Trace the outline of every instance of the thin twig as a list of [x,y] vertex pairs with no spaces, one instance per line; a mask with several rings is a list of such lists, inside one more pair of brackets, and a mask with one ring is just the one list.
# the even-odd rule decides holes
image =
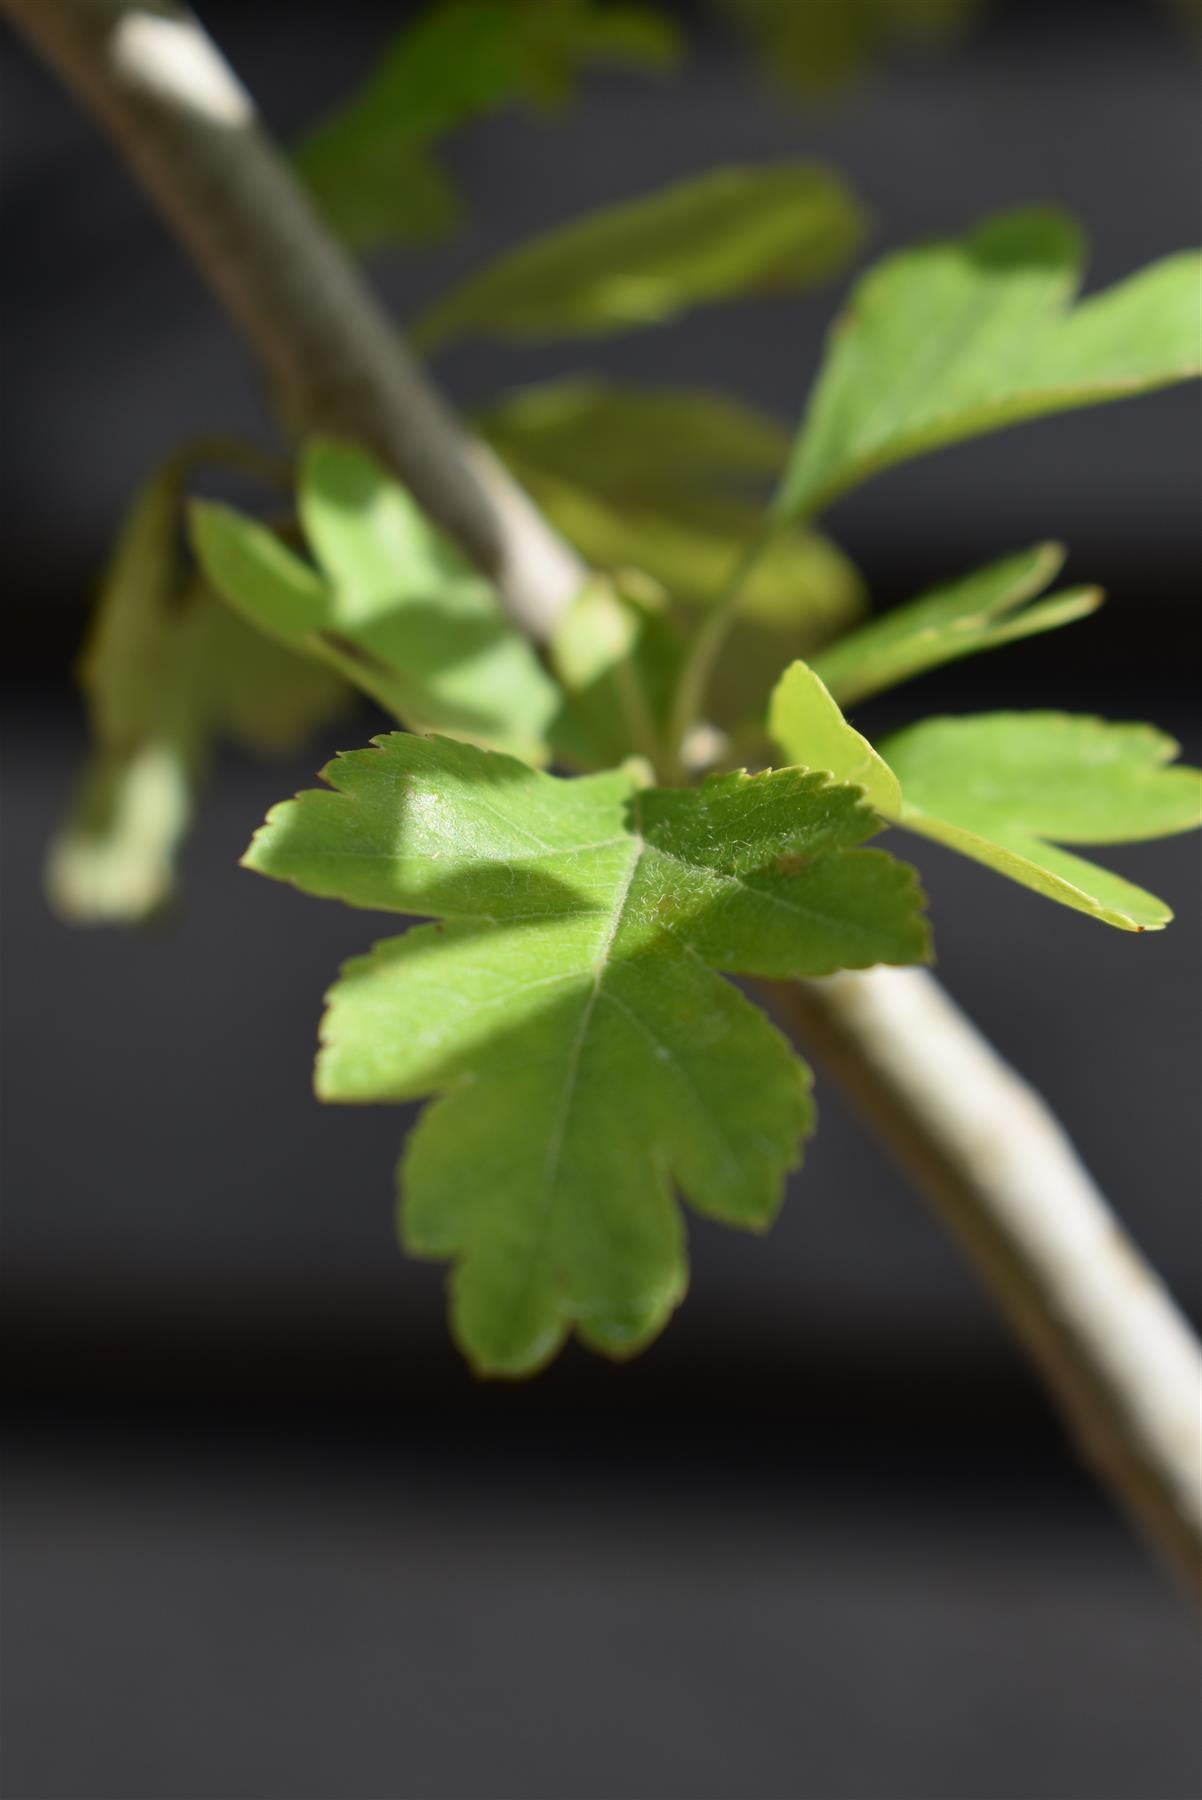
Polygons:
[[[1008,1069],[925,973],[879,969],[779,991],[786,1011],[860,1104],[968,1249],[1002,1309],[1029,1348],[1099,1473],[1169,1561],[1197,1588],[1202,1557],[1202,1368],[1197,1347],[1163,1288],[1129,1245],[1045,1105]],[[249,99],[191,16],[173,5],[120,0],[0,0],[2,5],[103,121],[260,357],[294,419],[348,432],[383,454],[423,504],[502,585],[513,613],[535,636],[545,636],[580,584],[582,568],[500,466],[460,429],[258,128]]]

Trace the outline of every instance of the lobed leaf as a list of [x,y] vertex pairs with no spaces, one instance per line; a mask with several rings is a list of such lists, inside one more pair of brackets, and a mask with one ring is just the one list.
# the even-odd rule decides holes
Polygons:
[[337,671],[404,723],[448,731],[541,757],[561,696],[528,643],[506,619],[492,585],[468,564],[426,518],[408,494],[362,451],[321,440],[309,446],[302,464],[299,505],[305,534],[319,566],[308,564],[265,527],[224,506],[204,505],[193,508],[193,540],[200,563],[219,592],[257,628]]
[[825,771],[836,781],[856,786],[884,820],[942,843],[1051,898],[1124,930],[1160,929],[1173,915],[1164,902],[1099,866],[1057,846],[1133,842],[1171,835],[1202,825],[1202,771],[1168,766],[1179,749],[1173,740],[1150,726],[1118,724],[1055,712],[1003,713],[928,720],[892,735],[876,751],[847,721],[816,671],[799,662],[786,671],[770,699],[769,728],[776,745],[794,766]]
[[430,238],[448,229],[460,215],[459,197],[434,156],[434,147],[450,130],[506,104],[557,101],[569,95],[576,69],[593,60],[659,69],[673,61],[677,40],[671,26],[640,6],[599,8],[590,0],[447,0],[401,31],[363,87],[305,138],[296,153],[297,170],[332,229],[361,251],[389,242]]
[[411,1138],[401,1171],[403,1239],[415,1253],[453,1258],[452,1309],[457,1339],[481,1371],[526,1374],[553,1355],[571,1328],[590,1346],[619,1356],[639,1349],[662,1327],[686,1286],[685,1251],[673,1190],[709,1215],[743,1227],[769,1224],[811,1118],[807,1072],[777,1031],[714,970],[787,977],[924,957],[928,945],[911,873],[888,856],[858,847],[876,823],[854,793],[799,771],[722,777],[693,790],[640,789],[633,768],[565,782],[461,743],[394,734],[324,770],[329,786],[275,808],[245,857],[249,868],[349,904],[436,918],[350,962],[329,998],[316,1081],[326,1100],[391,1101],[437,1095]]
[[1147,725],[1109,723],[1099,719],[1048,711],[930,719],[890,737],[880,747],[901,784],[904,802],[897,822],[991,867],[1034,890],[1124,930],[1161,929],[1173,916],[1166,903],[1097,865],[1057,847],[1063,844],[1115,844],[1153,839],[1193,829],[1202,823],[1202,771],[1168,766],[1179,748],[1171,738]]
[[662,322],[698,306],[749,295],[794,292],[829,276],[851,256],[863,236],[863,214],[847,187],[831,172],[814,164],[762,168],[725,168],[598,211],[516,248],[443,298],[415,326],[415,339],[429,350],[466,334],[510,338],[594,336]]
[[926,595],[848,632],[813,658],[813,667],[840,705],[854,703],[946,663],[1058,627],[1092,614],[1104,599],[1097,588],[1075,588],[1049,597],[1035,605],[1026,604],[1047,585],[1062,565],[1065,554],[1059,545],[1042,544],[1006,557],[942,585]]
[[900,460],[1037,416],[1144,392],[1197,374],[1202,366],[1198,327],[1200,259],[1195,252],[1172,256],[1072,307],[1084,251],[1073,221],[1052,210],[1030,209],[993,216],[964,237],[889,256],[855,287],[847,313],[836,323],[776,505],[781,516],[813,515],[850,488]]

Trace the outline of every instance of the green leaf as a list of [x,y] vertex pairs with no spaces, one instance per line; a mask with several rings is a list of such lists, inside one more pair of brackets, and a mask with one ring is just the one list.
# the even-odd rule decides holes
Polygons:
[[[705,390],[641,388],[585,378],[528,388],[506,397],[480,422],[485,435],[547,516],[593,568],[610,571],[642,570],[668,591],[672,620],[682,636],[696,627],[689,609],[712,606],[747,547],[763,530],[764,510],[751,493],[780,467],[788,443],[775,419]],[[723,726],[738,727],[762,708],[764,695],[784,663],[828,641],[862,613],[865,593],[858,573],[837,547],[816,533],[790,529],[777,533],[741,590],[739,618],[710,690],[710,716]]]
[[148,919],[168,904],[174,890],[176,857],[193,816],[195,772],[189,744],[173,736],[146,739],[126,750],[99,748],[87,763],[68,820],[53,840],[47,857],[45,877],[47,901],[62,918],[78,924],[124,924]]
[[477,422],[478,428],[502,458],[525,463],[567,482],[615,499],[645,503],[690,494],[747,490],[778,475],[790,448],[788,435],[774,418],[721,394],[689,388],[648,388],[586,376],[528,386],[501,397]]
[[941,43],[974,17],[982,0],[721,0],[722,6],[755,35],[768,74],[807,98],[822,94],[861,72],[873,55],[891,47],[892,40]]
[[692,790],[640,790],[630,769],[565,782],[463,744],[394,734],[324,770],[331,791],[306,793],[272,811],[245,858],[250,868],[352,905],[436,918],[348,964],[329,999],[316,1084],[326,1100],[388,1102],[437,1095],[412,1136],[402,1167],[404,1241],[417,1254],[453,1258],[452,1307],[456,1337],[479,1370],[522,1375],[550,1359],[571,1327],[592,1347],[619,1356],[638,1350],[662,1327],[686,1287],[685,1253],[674,1188],[707,1215],[754,1229],[769,1224],[811,1118],[805,1068],[761,1014],[713,970],[787,977],[924,957],[927,944],[911,873],[882,853],[856,848],[875,823],[853,793],[797,771],[724,777]]
[[698,306],[743,296],[797,291],[829,276],[851,256],[863,236],[863,215],[846,186],[832,173],[815,165],[722,169],[604,209],[518,247],[450,293],[417,323],[414,336],[427,350],[466,334],[518,338],[593,336],[660,323]]
[[948,662],[1055,628],[1092,614],[1102,602],[1103,594],[1097,588],[1076,588],[1051,596],[1036,605],[1026,604],[1054,578],[1065,558],[1061,546],[1044,543],[1006,557],[942,585],[926,595],[844,635],[814,658],[813,666],[840,705],[851,704]]
[[568,699],[552,736],[557,758],[587,769],[605,768],[633,754],[645,758],[654,769],[663,765],[671,703],[682,659],[682,644],[668,617],[663,595],[654,585],[628,576],[620,583],[605,577],[594,577],[563,615],[549,646],[551,663]]
[[185,453],[167,459],[138,490],[123,520],[100,589],[79,672],[96,738],[113,750],[127,749],[138,742],[161,711],[160,692],[166,673],[173,620],[181,579],[178,545],[180,497],[187,457]]
[[562,696],[527,642],[506,619],[490,582],[467,564],[418,509],[409,494],[363,453],[349,446],[317,441],[304,456],[300,492],[301,517],[319,568],[306,563],[263,526],[223,506],[204,505],[193,508],[193,540],[201,565],[220,594],[257,628],[334,669],[407,724],[440,729],[541,757]]
[[891,256],[863,277],[832,334],[796,448],[776,503],[781,516],[813,515],[856,484],[899,461],[1036,416],[1144,392],[1199,373],[1199,257],[1195,252],[1172,256],[1072,307],[1084,252],[1076,225],[1056,211],[1033,209],[996,215],[964,237]]
[[901,783],[904,801],[898,820],[906,828],[936,840],[1055,900],[1126,930],[1159,929],[1173,917],[1165,903],[1089,861],[1056,847],[1061,844],[1114,844],[1152,839],[1193,829],[1202,821],[1202,772],[1168,766],[1179,749],[1172,739],[1151,727],[1052,712],[1031,712],[930,719],[890,737],[879,748]]
[[433,156],[433,147],[452,129],[509,103],[559,101],[569,96],[577,68],[593,60],[657,69],[671,63],[677,39],[668,25],[640,7],[599,8],[589,0],[453,0],[433,8],[399,34],[364,87],[306,137],[295,155],[298,172],[333,229],[358,249],[439,235],[457,220],[460,200]]
[[784,673],[770,697],[769,732],[790,765],[826,772],[834,781],[860,788],[869,804],[885,818],[896,819],[901,811],[901,791],[896,775],[860,734],[847,723],[840,709],[815,670],[798,660]]

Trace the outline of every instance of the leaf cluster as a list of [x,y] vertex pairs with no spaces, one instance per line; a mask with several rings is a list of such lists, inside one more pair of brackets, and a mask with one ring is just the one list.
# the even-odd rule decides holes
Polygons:
[[[1040,415],[1148,391],[1198,372],[1199,259],[1180,254],[1079,301],[1083,251],[1074,223],[1050,209],[1025,209],[881,261],[852,286],[796,432],[719,394],[606,383],[584,372],[493,399],[479,429],[595,572],[542,652],[517,632],[491,583],[440,534],[394,477],[353,444],[311,440],[298,455],[290,512],[270,520],[207,501],[182,511],[197,452],[172,457],[137,498],[106,577],[83,671],[98,749],[76,812],[50,863],[53,895],[74,916],[139,918],[163,903],[208,747],[223,733],[267,749],[294,744],[356,694],[399,727],[323,770],[324,786],[275,808],[247,851],[246,866],[323,898],[425,920],[347,964],[328,1000],[316,1081],[331,1102],[430,1100],[401,1162],[401,1236],[413,1252],[451,1260],[455,1335],[478,1370],[519,1375],[547,1361],[569,1332],[610,1355],[637,1351],[661,1328],[687,1283],[679,1196],[710,1217],[757,1230],[769,1224],[813,1120],[806,1066],[729,976],[788,981],[930,955],[920,891],[907,865],[865,840],[887,828],[936,841],[1047,897],[1126,931],[1163,927],[1167,905],[1078,853],[1197,825],[1202,783],[1154,728],[1045,711],[919,720],[873,747],[842,712],[945,663],[1086,619],[1102,601],[1093,586],[1046,592],[1065,560],[1059,545],[1035,545],[948,580],[888,615],[869,616],[864,583],[818,517],[844,494],[900,462]],[[725,170],[601,210],[517,248],[440,300],[415,329],[431,353],[468,334],[573,341],[662,325],[692,308],[796,291],[842,267],[862,241],[864,211],[830,171],[800,166]],[[558,97],[593,55],[661,62],[669,42],[643,9],[558,0],[507,7],[453,0],[406,33],[370,87],[300,153],[317,196],[357,244],[410,227],[395,212],[434,192],[432,147],[451,125],[505,102]],[[788,30],[788,10],[747,0],[763,29]]]

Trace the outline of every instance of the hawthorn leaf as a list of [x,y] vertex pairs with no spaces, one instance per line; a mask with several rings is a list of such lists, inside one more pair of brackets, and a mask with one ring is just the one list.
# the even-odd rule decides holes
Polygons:
[[866,739],[849,724],[816,670],[799,659],[787,669],[770,696],[768,721],[770,735],[790,765],[823,771],[837,782],[860,788],[868,804],[886,819],[897,819],[902,809],[901,790],[896,775]]
[[925,596],[852,630],[813,657],[813,667],[840,705],[852,704],[948,662],[1050,630],[1090,615],[1102,603],[1103,595],[1097,588],[1077,587],[1045,598],[1037,604],[1028,604],[1054,577],[1065,559],[1061,546],[1046,543],[1013,554],[937,587]]
[[565,707],[552,732],[552,744],[558,758],[587,770],[607,767],[631,755],[641,756],[656,768],[664,759],[671,705],[683,658],[683,644],[668,615],[664,597],[655,584],[628,574],[621,581],[599,575],[589,582],[561,618],[549,646],[551,664],[565,692]]
[[160,709],[158,691],[164,678],[174,609],[181,581],[178,548],[179,510],[184,467],[182,454],[166,459],[141,486],[127,510],[101,583],[79,670],[80,683],[88,699],[90,721],[96,738],[112,749],[128,748],[143,736],[149,720],[157,720]]
[[408,493],[362,451],[332,441],[312,443],[303,458],[299,503],[305,534],[318,566],[306,562],[263,525],[224,506],[193,507],[193,541],[201,566],[225,600],[260,630],[333,668],[405,724],[442,729],[541,759],[562,695],[528,643],[506,618],[491,583],[469,565],[427,519]]
[[456,222],[461,210],[458,194],[435,158],[435,146],[451,130],[509,103],[547,104],[568,97],[577,68],[590,61],[616,62],[655,70],[671,64],[677,37],[668,24],[640,7],[597,8],[593,0],[540,0],[518,5],[495,0],[448,0],[406,27],[394,40],[363,87],[305,137],[295,153],[297,171],[332,228],[354,247],[364,251],[391,241],[421,240],[439,235]]
[[586,376],[531,385],[502,396],[476,423],[498,454],[556,474],[565,481],[619,499],[645,502],[683,493],[740,491],[777,476],[789,452],[789,436],[775,418],[717,392],[677,387],[651,388]]
[[[483,433],[547,516],[593,568],[613,573],[642,570],[668,591],[671,621],[684,633],[696,628],[692,609],[711,606],[746,548],[763,530],[765,511],[753,492],[780,467],[788,442],[775,419],[704,390],[648,389],[587,378],[531,387],[505,398],[479,422]],[[711,715],[723,726],[737,727],[761,707],[764,694],[785,661],[810,653],[861,617],[865,593],[859,574],[837,545],[815,532],[789,528],[775,534],[741,590],[739,617],[710,691]]]
[[413,327],[414,339],[428,351],[466,334],[519,339],[595,336],[663,322],[695,307],[750,295],[795,292],[826,278],[846,262],[861,242],[865,223],[858,203],[838,176],[816,164],[723,168],[575,220],[517,247],[443,297]]
[[330,1101],[396,1101],[435,1095],[412,1136],[400,1170],[402,1239],[413,1253],[453,1259],[452,1312],[456,1338],[479,1371],[520,1376],[548,1361],[572,1328],[591,1347],[617,1356],[636,1352],[661,1329],[686,1288],[685,1248],[674,1190],[707,1215],[748,1228],[768,1226],[811,1120],[808,1073],[780,1034],[718,971],[786,978],[926,957],[928,943],[912,872],[882,852],[859,848],[877,822],[855,793],[802,770],[724,776],[687,791],[641,788],[635,766],[565,781],[460,742],[395,733],[326,767],[327,791],[310,791],[272,810],[244,859],[251,869],[350,905],[435,918],[349,962],[329,997],[316,1078],[319,1096]]
[[892,41],[939,43],[965,25],[980,8],[981,0],[803,0],[720,0],[723,7],[755,37],[764,69],[772,78],[808,98],[825,93],[859,73],[875,53],[891,47]]
[[935,243],[886,258],[856,284],[846,314],[836,322],[775,507],[782,517],[811,516],[872,475],[902,460],[1037,416],[1145,392],[1196,375],[1202,365],[1198,322],[1202,261],[1194,251],[1171,256],[1072,306],[1084,258],[1081,237],[1073,221],[1051,209],[1023,209],[991,217],[961,239]]
[[1163,901],[1059,845],[1101,845],[1143,841],[1183,832],[1202,824],[1202,771],[1170,765],[1179,748],[1169,736],[1145,724],[1113,724],[1097,718],[1054,712],[1002,713],[925,720],[886,739],[879,748],[900,782],[904,800],[896,821],[1064,904],[1125,930],[1161,929],[1173,916]]
[[44,876],[47,901],[61,918],[77,924],[126,924],[146,920],[164,908],[174,893],[177,855],[191,821],[194,805],[194,772],[190,743],[175,736],[150,737],[124,751],[99,746],[87,761],[68,817],[50,844]]

